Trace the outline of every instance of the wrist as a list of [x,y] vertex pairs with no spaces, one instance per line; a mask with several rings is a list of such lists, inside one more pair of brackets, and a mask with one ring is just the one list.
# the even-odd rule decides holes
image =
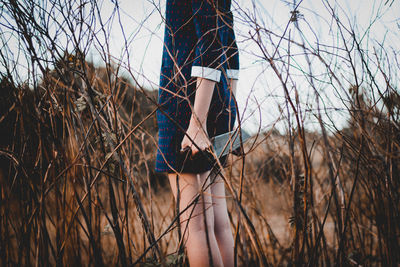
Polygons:
[[199,129],[202,128],[206,130],[206,119],[197,118],[193,115],[192,114],[190,121],[190,125],[194,127],[199,128]]

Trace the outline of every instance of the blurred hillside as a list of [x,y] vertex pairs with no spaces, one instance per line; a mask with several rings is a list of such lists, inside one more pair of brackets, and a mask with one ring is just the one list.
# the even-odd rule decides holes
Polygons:
[[[155,265],[162,264],[173,266],[182,260],[183,255],[177,254],[177,240],[172,222],[175,216],[172,196],[165,175],[154,173],[157,133],[155,113],[157,92],[133,86],[128,79],[118,76],[115,67],[96,67],[91,63],[81,61],[73,55],[67,55],[56,62],[54,70],[48,70],[34,89],[22,84],[15,84],[12,79],[3,73],[0,85],[0,134],[1,234],[0,238],[2,265],[28,265],[32,263],[69,265],[73,262],[79,265],[126,265],[134,263]],[[314,266],[329,266],[339,261],[345,266],[358,264],[371,266],[398,263],[399,236],[399,195],[400,96],[395,92],[387,95],[380,108],[359,88],[353,87],[348,89],[354,100],[347,127],[332,134],[307,132],[302,126],[295,128],[284,135],[273,129],[254,136],[245,146],[245,157],[229,156],[230,165],[225,171],[227,182],[231,187],[229,205],[232,228],[241,231],[236,243],[239,266],[260,266],[266,263],[276,266],[291,265],[294,258],[302,258]],[[237,205],[243,207],[239,213]]]

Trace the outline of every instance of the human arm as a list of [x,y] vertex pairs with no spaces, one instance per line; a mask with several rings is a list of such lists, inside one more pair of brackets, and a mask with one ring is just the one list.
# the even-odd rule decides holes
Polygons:
[[221,56],[225,54],[227,61],[227,79],[229,88],[235,97],[237,84],[239,63],[237,48],[233,28],[233,21],[232,14],[229,10],[230,6],[222,7],[224,14],[229,11],[225,17],[221,19],[221,13],[216,11],[216,5],[217,1],[192,0],[193,20],[198,40],[196,46],[196,56],[192,66],[191,77],[197,77],[195,101],[189,125],[181,144],[181,148],[191,147],[193,155],[198,152],[198,148],[192,144],[189,138],[193,139],[197,146],[202,150],[211,145],[207,135],[207,116],[216,82],[219,82],[221,74],[220,66],[223,58]]
[[[196,86],[195,99],[188,128],[181,144],[181,150],[189,146],[192,150],[192,154],[196,154],[200,149],[202,150],[211,145],[207,133],[207,117],[215,85],[215,83],[220,81],[221,75],[221,71],[219,70],[221,58],[221,45],[219,33],[217,25],[217,1],[191,0],[194,29],[196,31],[197,41],[195,51],[195,57],[192,64],[191,77],[197,77],[196,82]],[[190,142],[189,136],[195,142],[199,149]]]
[[[196,83],[196,92],[193,110],[189,125],[181,144],[181,149],[184,149],[186,147],[190,147],[194,156],[199,150],[203,150],[212,145],[207,134],[207,117],[209,108],[215,85],[215,81],[199,77],[198,76]],[[199,149],[193,145],[188,136],[195,142]]]

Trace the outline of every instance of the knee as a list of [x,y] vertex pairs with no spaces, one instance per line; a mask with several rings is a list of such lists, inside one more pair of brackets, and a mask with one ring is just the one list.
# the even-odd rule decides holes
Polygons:
[[184,238],[189,245],[194,243],[205,242],[203,241],[207,239],[206,234],[209,238],[213,239],[216,238],[213,227],[207,226],[207,227],[203,224],[197,224],[195,225],[189,225],[189,229],[185,232],[184,237]]
[[227,232],[231,232],[230,224],[228,220],[222,220],[224,221],[219,221],[215,223],[214,227],[214,231],[216,235],[221,235],[226,233]]
[[210,233],[214,233],[214,224],[210,222],[208,220],[206,224],[204,221],[205,220],[195,220],[191,222],[189,220],[189,224],[188,227],[189,233],[192,233],[196,235],[198,234],[202,234],[207,232]]

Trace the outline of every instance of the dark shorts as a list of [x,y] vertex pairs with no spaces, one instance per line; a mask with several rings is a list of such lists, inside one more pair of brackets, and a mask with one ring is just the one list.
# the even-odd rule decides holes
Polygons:
[[[213,169],[218,170],[220,167],[216,159],[210,152],[206,151],[200,151],[193,156],[191,154],[191,150],[188,150],[184,152],[178,152],[176,160],[176,170],[180,173],[201,173]],[[225,155],[221,157],[220,156],[219,160],[223,168],[227,167],[227,155]],[[172,170],[167,173],[174,173]]]

